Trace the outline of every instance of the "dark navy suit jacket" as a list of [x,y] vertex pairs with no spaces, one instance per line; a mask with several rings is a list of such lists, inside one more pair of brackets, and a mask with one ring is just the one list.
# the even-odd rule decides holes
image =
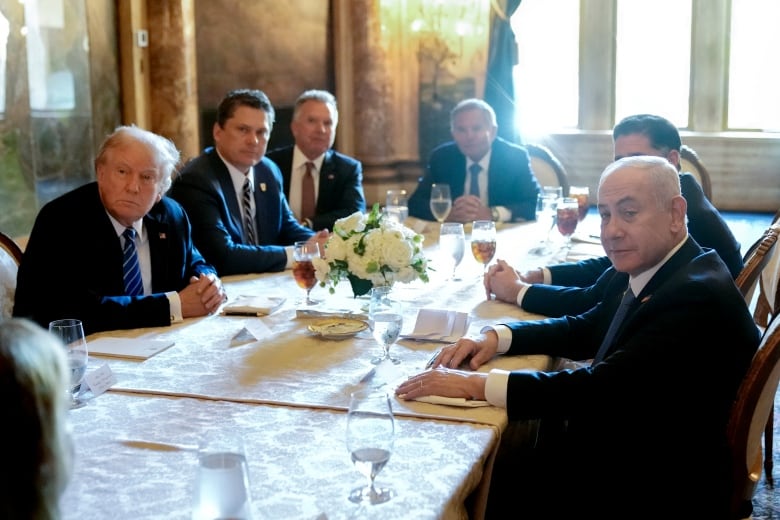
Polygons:
[[[604,284],[600,277],[608,273],[612,262],[605,256],[597,258],[548,266],[552,276],[552,285],[537,284],[530,287],[523,298],[523,309],[548,316],[559,316],[584,312],[598,303],[603,295]],[[737,277],[744,264],[740,251],[741,246],[722,217],[705,196],[699,184],[691,174],[680,174],[681,191],[688,204],[687,209],[688,227],[689,233],[702,247],[714,249],[724,262],[733,278]]]
[[[497,137],[492,144],[490,162],[488,170],[488,199],[490,207],[503,206],[511,210],[511,220],[534,220],[535,216],[537,197],[540,187],[531,170],[529,157],[525,148]],[[453,141],[438,146],[431,154],[426,173],[420,180],[418,185],[408,202],[410,216],[426,220],[435,220],[430,209],[431,185],[435,183],[449,183],[453,201],[464,194],[466,174],[466,158]]]
[[184,211],[178,203],[166,197],[156,204],[144,218],[144,225],[148,235],[151,261],[153,294],[139,297],[124,296],[122,245],[100,199],[96,182],[91,182],[47,203],[37,216],[18,272],[14,316],[28,317],[46,328],[53,319],[74,318],[82,320],[86,333],[108,330],[170,325],[170,307],[165,292],[183,290],[189,283],[190,276],[215,272],[215,268],[207,264],[192,242],[190,224]]
[[[758,330],[725,265],[714,251],[703,251],[691,238],[662,266],[636,298],[603,361],[591,367],[557,372],[512,372],[508,381],[507,410],[510,420],[535,418],[565,420],[568,425],[562,443],[551,451],[557,461],[548,461],[555,480],[547,485],[577,507],[583,505],[595,507],[601,518],[612,518],[607,509],[612,499],[631,503],[640,510],[675,511],[678,503],[691,504],[698,513],[722,503],[724,477],[728,474],[725,432],[730,406],[759,342]],[[607,285],[602,303],[582,315],[511,323],[512,343],[508,354],[545,354],[583,360],[595,356],[628,283],[628,275],[616,272]],[[715,518],[715,509],[698,517]]]
[[285,247],[309,238],[315,233],[297,222],[282,191],[281,174],[276,164],[264,156],[254,167],[256,216],[255,223],[259,245],[251,245],[243,243],[242,213],[229,171],[213,147],[209,147],[199,156],[184,166],[169,192],[170,196],[180,202],[187,212],[192,222],[194,242],[207,260],[215,266],[220,276],[285,270],[287,260]]
[[[316,214],[312,219],[312,229],[317,230],[325,229],[332,230],[336,220],[350,215],[356,212],[366,212],[366,204],[362,182],[362,164],[355,159],[332,150],[328,150],[325,154],[319,173],[319,182],[316,206]],[[267,152],[266,156],[278,165],[282,173],[284,194],[289,200],[294,145]]]

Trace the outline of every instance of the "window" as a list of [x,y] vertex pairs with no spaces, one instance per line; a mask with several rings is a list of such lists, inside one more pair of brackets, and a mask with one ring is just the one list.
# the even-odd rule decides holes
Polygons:
[[582,130],[608,130],[619,119],[632,113],[648,112],[662,114],[683,129],[700,132],[719,132],[729,130],[780,131],[780,70],[769,58],[780,54],[780,34],[776,29],[776,22],[780,17],[780,3],[776,0],[724,0],[720,2],[694,2],[690,0],[617,0],[613,2],[581,2],[577,0],[523,0],[513,16],[512,23],[518,41],[519,63],[515,70],[518,124],[523,137],[575,128]]

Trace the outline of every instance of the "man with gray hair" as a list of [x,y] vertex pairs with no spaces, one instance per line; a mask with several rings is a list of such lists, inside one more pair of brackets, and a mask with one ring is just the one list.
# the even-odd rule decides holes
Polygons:
[[[714,250],[703,250],[687,232],[685,199],[681,194],[677,169],[663,157],[631,156],[610,164],[601,175],[598,194],[602,244],[616,272],[598,305],[579,315],[502,324],[483,328],[476,337],[463,337],[436,356],[432,369],[408,378],[395,391],[403,399],[413,399],[430,395],[486,400],[492,405],[506,409],[509,421],[541,419],[539,438],[534,446],[503,446],[496,459],[487,509],[498,517],[515,503],[528,518],[725,518],[728,510],[729,462],[726,429],[731,406],[760,340],[757,328],[724,262]],[[594,358],[593,363],[574,369],[551,372],[476,370],[496,356],[539,354],[581,360]],[[452,370],[464,362],[470,370]]]
[[13,315],[31,319],[46,328],[50,321],[67,317],[82,320],[86,334],[102,330],[161,326],[190,317],[207,315],[216,311],[225,299],[225,293],[213,267],[206,262],[192,242],[190,224],[185,212],[179,204],[165,195],[180,156],[174,144],[168,139],[134,126],[120,126],[104,141],[95,160],[96,180],[63,195],[46,204],[37,215],[18,273]]
[[525,148],[498,137],[496,118],[493,108],[483,100],[471,98],[461,101],[451,110],[450,119],[452,141],[440,145],[434,149],[430,156],[426,173],[420,180],[408,203],[409,215],[426,220],[435,220],[429,206],[432,184],[449,183],[453,204],[446,221],[464,223],[476,220],[492,220],[498,222],[534,220],[539,185],[531,170],[529,157]]
[[332,149],[335,138],[339,115],[335,97],[329,92],[322,90],[307,90],[297,97],[290,126],[294,139],[294,144],[268,152],[267,157],[276,163],[282,172],[284,192],[293,212],[302,224],[314,230],[332,229],[336,220],[358,212],[365,212],[366,205],[362,181],[362,163],[357,160]]

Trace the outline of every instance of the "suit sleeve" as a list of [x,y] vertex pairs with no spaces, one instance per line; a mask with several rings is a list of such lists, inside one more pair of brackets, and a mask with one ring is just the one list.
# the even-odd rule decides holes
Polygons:
[[[327,179],[320,179],[319,195],[317,204],[318,208],[323,208],[322,213],[318,213],[312,220],[312,229],[317,230],[327,229],[332,231],[335,221],[348,216],[356,212],[366,212],[366,205],[363,184],[362,162],[344,158],[336,158],[336,167],[334,173],[335,181],[327,192],[325,191]],[[324,196],[327,200],[319,200]]]
[[[433,156],[427,165],[425,174],[418,180],[418,184],[408,201],[409,216],[424,220],[432,221],[436,220],[431,211],[430,206],[430,199],[432,184],[435,182],[432,168]],[[455,197],[453,193],[453,201]]]
[[603,273],[611,266],[611,262],[607,256],[586,259],[576,262],[568,262],[547,266],[551,274],[551,282],[556,285],[565,286],[586,287],[594,284]]
[[528,288],[522,300],[522,308],[527,311],[551,317],[557,317],[567,315],[575,315],[583,313],[595,306],[602,300],[607,286],[615,275],[614,269],[607,269],[592,286],[584,287],[568,287],[556,285],[535,284]]

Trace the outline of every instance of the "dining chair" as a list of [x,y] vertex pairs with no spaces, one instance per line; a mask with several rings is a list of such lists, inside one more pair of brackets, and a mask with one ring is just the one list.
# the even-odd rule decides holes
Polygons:
[[22,251],[18,244],[9,236],[0,231],[0,316],[5,317],[10,317],[12,312],[15,292],[18,267],[22,258]]
[[680,151],[681,171],[690,173],[696,177],[700,184],[704,193],[708,200],[712,201],[712,188],[710,175],[707,169],[701,161],[697,153],[689,145],[682,145]]
[[532,171],[540,186],[561,186],[563,191],[564,196],[568,196],[569,190],[569,184],[568,175],[563,165],[553,153],[550,149],[543,145],[534,143],[524,143],[529,155]]
[[752,299],[753,290],[764,270],[769,263],[775,249],[780,231],[780,223],[774,223],[764,231],[763,235],[749,248],[744,259],[744,266],[737,277],[735,283],[749,306],[752,306]]
[[[762,470],[762,435],[774,405],[774,398],[780,382],[780,318],[775,317],[767,328],[745,376],[742,381],[731,409],[726,433],[730,452],[732,468],[732,487],[730,495],[731,519],[741,519],[750,516],[752,508],[750,505],[760,479]],[[771,486],[770,475],[766,474],[767,481]],[[771,449],[765,446],[765,450]]]

